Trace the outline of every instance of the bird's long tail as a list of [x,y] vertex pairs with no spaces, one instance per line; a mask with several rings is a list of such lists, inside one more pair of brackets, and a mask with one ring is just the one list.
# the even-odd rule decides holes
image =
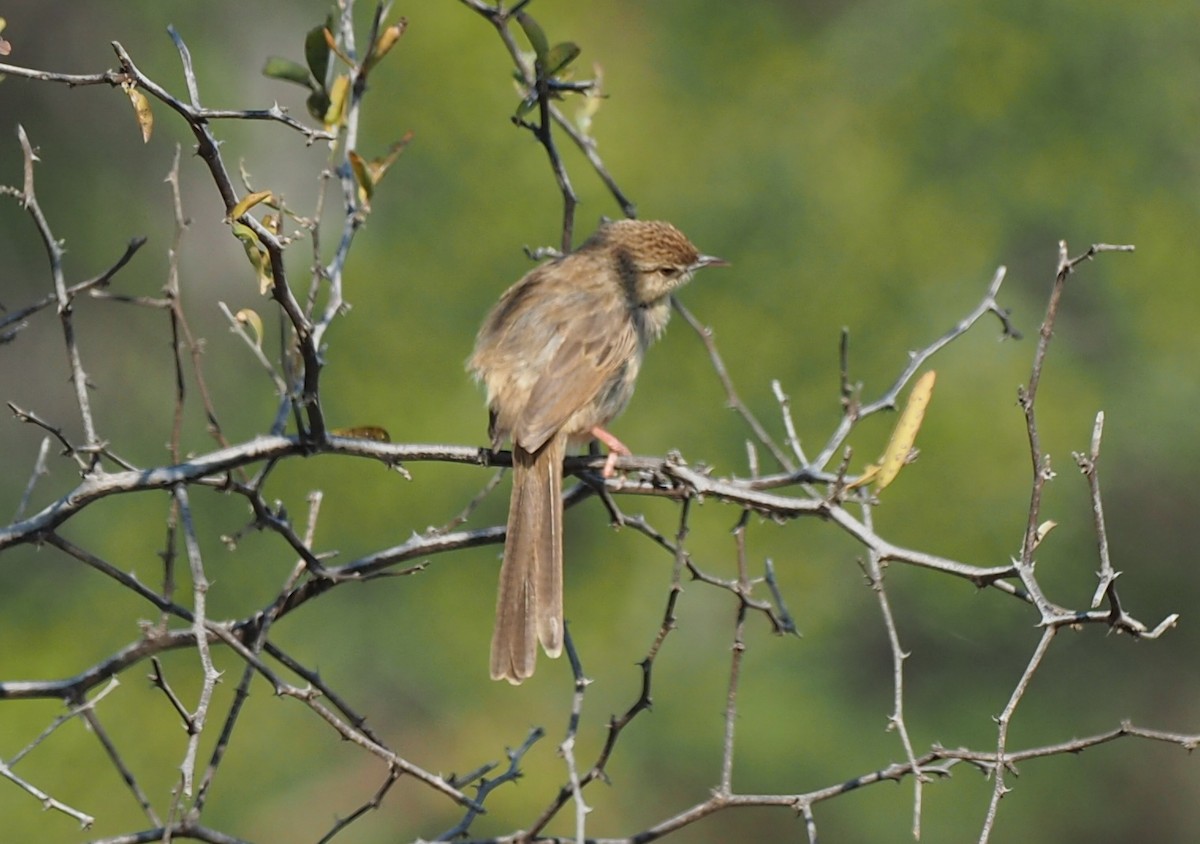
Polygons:
[[536,662],[538,641],[551,658],[561,655],[563,638],[562,555],[562,466],[567,439],[560,434],[532,453],[513,444],[513,483],[503,561],[500,574],[495,627],[491,647],[490,671],[493,679],[505,679],[516,685],[533,674]]

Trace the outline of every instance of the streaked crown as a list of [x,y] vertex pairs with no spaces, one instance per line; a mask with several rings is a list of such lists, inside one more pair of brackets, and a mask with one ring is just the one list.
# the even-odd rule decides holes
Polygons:
[[625,251],[639,269],[650,269],[661,266],[676,266],[682,269],[692,267],[702,257],[697,249],[682,232],[668,222],[623,219],[603,224],[581,248],[585,249],[609,247]]

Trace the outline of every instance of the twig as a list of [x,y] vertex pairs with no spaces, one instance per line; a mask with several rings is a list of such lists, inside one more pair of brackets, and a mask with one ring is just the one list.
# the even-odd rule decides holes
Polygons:
[[778,618],[777,632],[797,636],[801,635],[787,606],[778,584],[772,559],[767,558],[764,563],[764,575],[763,580],[771,594],[774,605],[774,611],[772,618]]
[[319,840],[317,844],[326,844],[347,827],[371,811],[376,810],[381,806],[384,798],[394,785],[401,777],[401,772],[393,767],[389,767],[384,781],[371,798],[344,818],[339,818],[330,830]]
[[183,211],[179,172],[180,148],[177,144],[173,161],[165,181],[170,185],[174,223],[171,247],[168,254],[168,279],[164,289],[169,311],[176,379],[176,411],[173,423],[170,450],[173,462],[178,463],[182,459],[181,442],[184,401],[186,397],[186,382],[181,355],[181,346],[186,345],[190,357],[192,373],[204,412],[208,431],[219,446],[227,447],[231,444],[224,435],[204,373],[202,362],[202,346],[193,333],[185,313],[179,263],[183,237],[190,224]]
[[1099,581],[1091,602],[1092,609],[1096,609],[1107,593],[1116,612],[1120,612],[1120,604],[1115,589],[1115,582],[1121,573],[1114,570],[1110,556],[1098,471],[1098,467],[1105,416],[1102,411],[1097,413],[1093,429],[1089,453],[1073,453],[1077,464],[1087,480],[1091,498],[1095,532],[1097,540],[1100,569],[1097,573]]
[[34,163],[36,156],[23,126],[18,125],[18,136],[25,162],[23,197],[23,204],[33,220],[47,252],[67,354],[68,362],[89,456],[83,468],[86,476],[98,471],[100,441],[96,430],[88,394],[88,383],[75,335],[72,317],[72,303],[66,286],[62,264],[63,252],[61,244],[54,236],[37,200],[34,187]]
[[[917,760],[904,715],[904,664],[910,655],[902,648],[892,607],[885,588],[883,567],[877,553],[868,553],[865,564],[868,580],[878,602],[892,657],[893,693],[893,711],[889,719],[889,729],[895,729],[898,733],[913,776],[914,783],[912,832],[914,840],[920,840],[924,785],[928,780]],[[863,504],[863,522],[869,528],[873,528],[871,505]]]
[[745,404],[741,400],[716,346],[712,329],[702,325],[678,299],[672,295],[671,303],[674,308],[696,333],[707,350],[714,369],[726,392],[727,405],[741,416],[753,432],[757,440],[770,451],[778,463],[786,472],[794,472],[795,468],[791,461]]
[[[566,733],[559,747],[567,769],[568,781],[575,807],[575,834],[576,844],[586,844],[586,817],[592,810],[584,798],[582,782],[579,773],[574,750],[582,714],[584,698],[590,681],[585,676],[568,627],[564,629],[564,642],[567,655],[571,666],[573,679],[573,689],[572,700]],[[536,835],[537,829],[530,831]]]
[[[83,292],[95,295],[99,289],[107,286],[118,271],[125,266],[132,257],[147,241],[143,236],[130,240],[124,253],[112,266],[99,275],[66,288],[66,300],[71,303]],[[58,293],[52,292],[36,302],[9,313],[0,320],[0,332],[10,325],[21,322],[33,314],[59,302]]]
[[501,5],[489,6],[477,0],[461,0],[464,4],[491,22],[508,50],[525,88],[536,96],[539,114],[538,122],[534,124],[519,117],[512,118],[515,124],[529,130],[545,150],[562,198],[561,250],[564,254],[572,251],[575,209],[578,199],[552,133],[553,116],[550,98],[552,94],[551,81],[547,75],[548,69],[542,67],[540,58],[536,58],[532,70],[522,59],[521,53],[508,27],[509,20],[521,13],[522,2],[506,10]]
[[[299,351],[304,362],[303,383],[299,403],[306,413],[307,427],[299,433],[306,444],[323,441],[327,434],[319,399],[320,354],[313,341],[311,324],[291,292],[283,259],[283,245],[277,236],[249,213],[243,213],[237,222],[250,228],[268,255],[272,282],[269,292],[286,315],[295,332]],[[196,138],[198,155],[206,164],[227,212],[233,211],[239,200],[219,150],[219,145],[209,126],[210,115],[194,106],[183,103],[141,72],[120,42],[112,42],[113,47],[127,76],[132,81],[175,111],[184,119]],[[172,29],[171,37],[180,53],[189,92],[198,97],[198,91],[187,48],[179,34]]]
[[48,475],[46,462],[50,441],[49,437],[43,437],[40,444],[32,472],[24,490],[13,517],[13,521],[21,520],[32,496],[35,487],[39,478]]
[[724,714],[724,731],[719,782],[715,789],[717,795],[726,796],[732,793],[732,781],[735,741],[735,726],[738,715],[737,700],[746,645],[744,637],[747,603],[752,586],[749,576],[746,555],[745,533],[750,511],[744,510],[733,532],[738,569],[737,594],[739,598],[736,614]]
[[563,129],[584,155],[593,169],[612,195],[626,217],[633,218],[637,216],[637,205],[625,194],[609,171],[598,153],[594,139],[582,133],[570,120],[565,117],[557,107],[551,104],[549,109],[551,117]]
[[835,454],[839,452],[852,429],[861,420],[881,411],[894,409],[899,394],[927,360],[958,338],[989,313],[996,315],[1002,325],[1002,338],[1020,338],[1008,318],[1008,311],[1000,307],[996,297],[1005,278],[1006,270],[1002,265],[996,271],[984,297],[974,309],[945,334],[921,350],[909,353],[909,361],[891,387],[875,401],[860,405],[857,398],[851,399],[853,390],[849,381],[848,346],[848,333],[843,329],[841,343],[842,392],[845,409],[842,420],[822,451],[815,457],[809,468],[824,469]]
[[1005,773],[1012,768],[1013,761],[1006,753],[1009,726],[1016,709],[1023,698],[1030,681],[1040,665],[1057,631],[1056,627],[1045,627],[1038,643],[1001,714],[997,718],[997,739],[994,761],[991,769],[994,784],[991,798],[979,838],[979,844],[987,844],[994,825],[999,802],[1009,790],[1005,784]]
[[446,534],[468,521],[477,508],[499,484],[506,472],[502,469],[493,474],[484,485],[471,499],[458,514],[445,524],[437,528],[435,533]]
[[799,439],[791,412],[789,396],[784,392],[781,383],[776,379],[772,379],[771,384],[772,390],[780,407],[780,411],[786,435],[786,443],[791,449],[800,466],[806,466],[808,462]]
[[[469,808],[461,821],[457,825],[436,836],[435,841],[460,841],[474,821],[482,812],[482,807],[492,792],[505,784],[515,782],[521,776],[520,763],[535,743],[544,736],[544,731],[539,727],[531,730],[524,741],[519,747],[505,751],[509,761],[508,767],[497,777],[489,779],[483,775],[495,768],[495,764],[486,766],[479,775],[475,805]],[[477,778],[473,776],[461,781],[455,777],[454,782],[461,786]]]
[[180,522],[193,585],[193,633],[202,670],[202,686],[196,708],[187,720],[189,740],[181,769],[183,794],[190,797],[193,792],[193,780],[196,756],[199,746],[199,741],[207,721],[208,710],[216,682],[221,678],[212,660],[207,634],[207,595],[209,584],[205,571],[193,520],[188,496],[185,485],[176,485],[172,491],[179,508]]
[[77,447],[68,440],[62,429],[44,420],[35,413],[22,409],[11,402],[7,402],[8,407],[18,421],[32,424],[53,435],[63,448],[63,453],[72,456],[82,473],[86,474],[88,466],[88,461],[83,455],[89,451],[84,447]]
[[1133,245],[1116,246],[1096,243],[1083,254],[1073,259],[1068,256],[1066,240],[1059,242],[1059,255],[1058,268],[1052,288],[1034,356],[1028,386],[1019,390],[1019,403],[1024,413],[1033,471],[1033,481],[1025,535],[1021,550],[1021,562],[1027,566],[1032,562],[1033,551],[1037,543],[1037,527],[1040,522],[1041,500],[1045,485],[1053,476],[1048,455],[1042,450],[1036,417],[1036,399],[1045,362],[1067,279],[1080,263],[1090,260],[1098,253],[1109,251],[1133,251]]
[[101,744],[110,761],[119,774],[150,823],[161,824],[158,816],[145,792],[139,784],[131,768],[126,764],[117,747],[100,722],[93,705],[81,709],[80,716],[88,725],[92,733]]
[[86,829],[94,823],[95,818],[54,798],[15,773],[13,769],[19,761],[35,749],[63,724],[90,711],[105,697],[119,685],[119,681],[113,676],[106,686],[89,700],[84,700],[73,705],[69,712],[56,718],[29,744],[6,762],[0,759],[0,777],[6,778],[40,801],[45,809],[53,809],[74,818]]

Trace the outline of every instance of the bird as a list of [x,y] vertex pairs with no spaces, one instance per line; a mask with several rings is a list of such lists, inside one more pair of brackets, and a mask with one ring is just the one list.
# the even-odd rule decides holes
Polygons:
[[483,321],[466,368],[486,387],[491,447],[494,452],[511,439],[513,482],[497,596],[496,618],[490,653],[490,677],[517,685],[534,673],[538,642],[550,658],[559,657],[563,646],[563,554],[562,465],[567,448],[598,440],[609,448],[602,475],[613,477],[618,457],[632,452],[605,428],[630,401],[645,351],[663,333],[670,316],[670,295],[703,267],[728,265],[725,260],[701,253],[676,227],[664,221],[625,220],[604,222],[578,249],[534,268],[504,292]]

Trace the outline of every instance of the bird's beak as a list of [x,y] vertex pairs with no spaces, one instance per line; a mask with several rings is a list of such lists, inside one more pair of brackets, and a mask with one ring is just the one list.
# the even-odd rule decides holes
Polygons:
[[724,259],[718,257],[707,255],[700,255],[692,265],[690,269],[695,270],[704,267],[714,266],[718,267],[725,266],[730,266],[730,262]]

